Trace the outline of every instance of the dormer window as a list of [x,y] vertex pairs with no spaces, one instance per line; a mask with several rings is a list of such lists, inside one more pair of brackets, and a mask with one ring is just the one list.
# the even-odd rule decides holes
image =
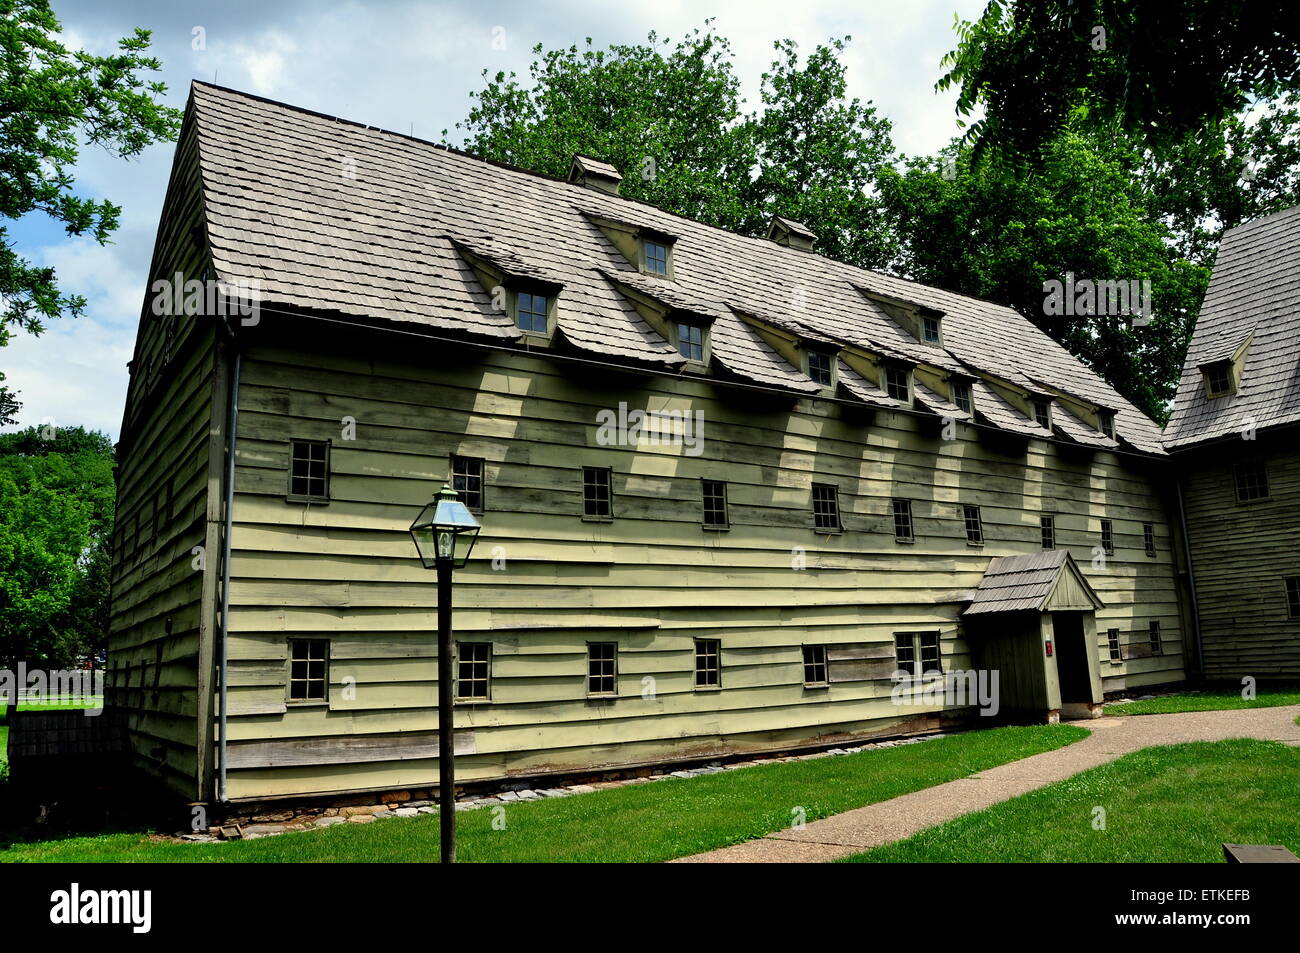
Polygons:
[[964,413],[972,413],[973,404],[970,384],[965,381],[955,380],[951,382],[951,391],[953,403]]
[[925,343],[940,344],[941,340],[940,317],[929,315],[922,315],[921,323],[922,327],[922,338]]
[[907,368],[890,365],[885,365],[883,374],[885,391],[890,398],[905,403],[910,403],[910,374]]
[[548,331],[549,314],[551,298],[544,295],[521,291],[515,295],[516,307],[515,312],[516,324],[519,329],[527,333],[545,335]]
[[1232,394],[1234,390],[1232,375],[1231,362],[1225,360],[1213,363],[1202,368],[1207,397],[1213,399]]
[[683,321],[679,321],[674,326],[677,339],[677,346],[680,354],[688,360],[703,363],[705,350],[704,333],[703,327],[698,324]]
[[1042,400],[1034,400],[1033,405],[1034,421],[1041,427],[1048,430],[1051,430],[1051,405],[1050,401]]
[[668,244],[648,238],[643,240],[643,252],[644,270],[649,273],[664,276],[668,276]]
[[1113,439],[1115,438],[1115,416],[1113,412],[1101,411],[1099,414],[1099,429],[1102,434],[1107,437]]
[[834,355],[824,351],[814,350],[807,350],[806,354],[807,374],[814,382],[824,387],[830,387],[833,382]]

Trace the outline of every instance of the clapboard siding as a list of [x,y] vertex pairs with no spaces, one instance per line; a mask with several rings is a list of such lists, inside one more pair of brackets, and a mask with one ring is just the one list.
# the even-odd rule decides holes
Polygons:
[[[1300,576],[1300,547],[1297,543],[1297,515],[1300,511],[1300,451],[1295,449],[1294,430],[1260,431],[1254,441],[1235,440],[1214,447],[1180,453],[1188,536],[1196,581],[1206,676],[1212,678],[1300,678],[1300,619],[1289,618],[1285,577]],[[1237,501],[1233,466],[1246,459],[1260,459],[1267,467],[1270,497],[1243,503]]]
[[[203,608],[204,571],[195,561],[194,547],[207,546],[208,470],[212,421],[216,341],[211,324],[203,319],[153,315],[150,298],[146,296],[136,343],[118,456],[107,703],[122,712],[133,763],[187,798],[198,797],[199,779],[204,772],[197,740],[210,710],[198,663],[204,630],[211,625]],[[197,172],[197,144],[191,123],[182,132],[158,234],[150,279],[171,278],[178,270],[187,278],[200,278],[206,263],[205,249],[194,228],[201,222],[201,193]],[[204,558],[215,564],[216,553],[207,551]]]
[[[975,586],[991,556],[1037,551],[1040,512],[1056,515],[1058,545],[1068,547],[1107,605],[1096,614],[1100,652],[1113,625],[1141,643],[1150,617],[1162,620],[1166,656],[1102,664],[1105,677],[1152,682],[1182,678],[1180,612],[1168,521],[1147,462],[1068,451],[1038,440],[1011,456],[997,452],[965,425],[956,441],[941,441],[919,415],[885,411],[866,421],[825,400],[773,401],[694,381],[623,374],[595,377],[537,355],[403,348],[405,360],[380,358],[393,340],[355,330],[346,338],[312,328],[310,353],[297,344],[306,331],[265,320],[243,356],[232,547],[231,744],[435,729],[434,575],[418,567],[405,526],[447,476],[450,453],[487,460],[487,511],[472,565],[456,574],[456,638],[493,643],[492,702],[457,706],[457,731],[472,732],[474,753],[458,759],[458,775],[470,779],[777,746],[937,724],[939,709],[895,706],[884,669],[822,688],[803,687],[801,645],[869,646],[871,654],[890,658],[894,631],[939,630],[946,669],[970,667],[970,652],[950,593]],[[437,761],[371,762],[364,765],[241,767],[231,759],[229,785],[234,798],[433,783]],[[605,447],[596,443],[596,412],[630,406],[704,411],[704,453],[693,458],[675,447]],[[332,644],[329,706],[286,706],[287,637],[328,637]],[[288,440],[295,438],[331,440],[331,502],[312,504],[286,502]],[[588,699],[584,683],[586,641],[617,641],[619,697]],[[580,466],[612,466],[616,499],[609,524],[581,520]],[[722,639],[722,691],[696,692],[693,685],[693,638]],[[812,481],[838,484],[844,533],[813,533],[809,496]],[[710,533],[700,528],[702,478],[728,481],[731,529]],[[917,542],[894,541],[890,498],[912,498]],[[982,506],[986,545],[967,545],[960,512],[966,502]],[[1114,520],[1117,551],[1101,567],[1092,564],[1102,518]],[[1155,559],[1143,553],[1142,522],[1155,522],[1160,546]],[[343,440],[344,417],[356,419],[356,440]]]

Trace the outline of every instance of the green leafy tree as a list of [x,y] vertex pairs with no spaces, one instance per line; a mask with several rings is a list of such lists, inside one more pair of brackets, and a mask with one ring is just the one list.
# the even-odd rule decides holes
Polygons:
[[[119,223],[120,207],[107,200],[86,199],[75,194],[73,172],[82,142],[123,158],[135,155],[153,142],[175,138],[182,113],[159,103],[166,90],[162,83],[145,81],[144,74],[160,70],[160,61],[147,55],[151,34],[142,28],[120,41],[118,53],[102,56],[66,48],[60,40],[61,26],[46,0],[0,0],[0,216],[7,221],[40,212],[62,224],[69,236],[89,235],[103,245]],[[16,252],[7,227],[0,223],[0,346],[6,344],[14,328],[40,334],[46,321],[64,315],[79,316],[85,308],[85,298],[60,289],[53,268],[35,266]],[[0,377],[0,425],[12,423],[17,402]]]
[[474,103],[460,129],[467,151],[555,176],[565,176],[574,153],[611,161],[625,176],[620,193],[704,223],[747,234],[765,234],[772,213],[804,221],[819,237],[819,249],[825,254],[861,265],[879,266],[893,253],[886,234],[877,229],[871,182],[893,154],[889,123],[868,104],[846,99],[842,39],[818,47],[801,63],[793,41],[776,42],[777,59],[761,80],[762,112],[744,115],[730,44],[707,24],[673,45],[651,33],[646,44],[596,49],[589,38],[585,47],[546,51],[537,45],[527,87],[512,73],[484,74],[485,88],[471,94]]
[[[1079,132],[1069,132],[1050,144],[1035,175],[1020,175],[1006,165],[973,162],[971,150],[956,142],[940,156],[908,160],[903,169],[881,175],[880,192],[885,211],[903,246],[896,268],[914,279],[1013,307],[1087,363],[1122,394],[1154,419],[1162,420],[1173,393],[1186,344],[1208,280],[1208,268],[1183,258],[1133,170],[1133,152]],[[1154,320],[1136,328],[1130,316],[1093,314],[1055,315],[1047,313],[1044,283],[1065,280],[1067,273],[1082,279],[1152,282]]]
[[1157,153],[1180,146],[1186,138],[1238,116],[1254,101],[1277,99],[1300,85],[1300,18],[1287,0],[991,0],[978,20],[957,22],[958,45],[943,61],[947,71],[937,83],[939,90],[957,89],[959,115],[984,114],[969,125],[965,141],[975,147],[977,159],[989,151],[1015,162],[1031,162],[1066,129],[1084,122],[1090,129],[1120,132],[1135,137]]
[[107,642],[109,575],[114,502],[113,446],[104,434],[66,427],[46,436],[40,427],[16,433],[0,435],[0,664],[11,669],[19,661],[51,667],[68,666]]
[[747,206],[757,214],[745,223],[751,234],[766,229],[771,214],[778,214],[806,223],[818,236],[817,248],[824,255],[864,267],[880,268],[898,253],[893,235],[881,222],[879,199],[875,196],[875,180],[894,158],[890,121],[877,115],[871,104],[847,98],[846,68],[840,58],[847,45],[848,37],[817,47],[800,66],[796,44],[788,39],[774,43],[779,57],[762,77],[762,111],[746,120],[758,150],[758,174],[747,190]]
[[1145,152],[1138,173],[1151,206],[1170,226],[1178,252],[1188,259],[1212,266],[1223,231],[1253,219],[1300,204],[1300,96],[1291,93],[1279,101],[1257,104],[1248,114],[1232,117],[1220,124],[1188,136],[1159,155]]
[[710,29],[694,31],[673,46],[652,31],[646,43],[597,49],[589,37],[584,46],[546,51],[536,45],[527,88],[511,73],[484,74],[484,89],[470,94],[474,102],[465,121],[456,125],[465,135],[465,148],[476,154],[554,176],[565,177],[574,154],[584,154],[613,163],[625,176],[620,193],[707,223],[735,229],[746,219],[741,196],[755,162],[754,148],[740,122],[740,95],[729,43]]

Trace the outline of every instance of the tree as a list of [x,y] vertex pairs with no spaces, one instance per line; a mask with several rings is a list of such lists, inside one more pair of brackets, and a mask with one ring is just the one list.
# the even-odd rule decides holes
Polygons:
[[[1107,139],[1072,130],[1048,145],[1035,175],[1024,175],[1003,164],[974,162],[972,150],[955,141],[942,155],[908,160],[903,170],[881,175],[880,192],[886,215],[903,247],[895,267],[913,279],[1013,307],[1094,369],[1131,402],[1158,421],[1164,419],[1209,274],[1208,267],[1184,259],[1133,171],[1139,156]],[[1151,281],[1154,321],[1135,328],[1130,316],[1113,314],[1049,314],[1045,282],[1065,282],[1067,274],[1094,281]]]
[[755,161],[754,147],[740,121],[739,82],[734,73],[729,42],[708,29],[693,31],[671,48],[652,31],[644,45],[612,45],[607,51],[595,49],[589,37],[585,46],[546,51],[537,44],[530,68],[531,88],[522,87],[514,73],[483,74],[486,86],[470,96],[475,102],[465,121],[456,125],[465,135],[465,148],[478,155],[558,177],[565,176],[575,153],[610,161],[624,173],[622,194],[697,220],[727,228],[738,228],[747,216],[740,197]]
[[1187,137],[1158,156],[1147,151],[1141,159],[1138,174],[1150,205],[1171,228],[1176,248],[1186,259],[1212,266],[1223,231],[1253,219],[1300,204],[1300,96],[1290,94],[1278,101],[1258,104],[1248,115],[1237,116]]
[[[46,0],[0,0],[0,216],[11,221],[33,212],[43,213],[63,225],[69,236],[89,235],[103,245],[118,225],[121,208],[109,201],[77,197],[72,172],[79,156],[79,139],[121,158],[136,155],[152,142],[173,139],[179,128],[182,112],[158,103],[166,88],[161,82],[147,82],[141,75],[161,69],[159,61],[147,55],[151,33],[141,28],[119,42],[119,52],[105,57],[67,48],[58,40],[62,28]],[[7,343],[14,327],[39,335],[46,321],[63,315],[78,316],[85,310],[85,298],[60,289],[53,268],[35,266],[16,252],[5,225],[0,225],[0,347]],[[17,402],[0,377],[0,425],[13,423]]]
[[113,448],[106,435],[68,427],[47,436],[40,427],[0,436],[0,665],[11,669],[20,661],[53,668],[72,665],[107,641],[109,580],[114,501]]
[[970,123],[965,139],[980,160],[987,151],[1014,162],[1029,162],[1071,125],[1132,135],[1157,154],[1178,146],[1189,136],[1239,116],[1253,101],[1276,99],[1300,85],[1300,20],[1286,0],[992,0],[977,20],[957,22],[958,45],[942,62],[948,70],[937,83],[939,90],[958,89],[957,112],[968,117],[982,108],[985,116]]
[[878,198],[874,194],[876,180],[894,157],[890,123],[868,103],[846,99],[846,70],[840,58],[850,37],[817,47],[800,69],[796,44],[788,39],[774,43],[779,56],[762,78],[762,111],[747,120],[758,149],[758,174],[745,193],[756,217],[746,223],[751,234],[765,230],[772,214],[779,214],[805,223],[818,235],[817,250],[830,257],[866,268],[881,268],[898,253],[893,234],[883,225]]
[[730,45],[708,22],[673,46],[652,32],[646,44],[596,50],[589,38],[584,49],[545,50],[536,46],[527,89],[513,73],[487,76],[465,121],[457,124],[469,152],[555,176],[566,175],[573,154],[584,154],[613,163],[625,176],[620,193],[695,220],[745,234],[764,235],[772,213],[800,220],[818,234],[822,253],[866,267],[881,266],[893,252],[887,236],[875,226],[877,206],[870,192],[876,174],[894,155],[889,123],[868,104],[846,100],[845,70],[839,59],[848,38],[817,47],[800,66],[796,44],[788,40],[775,43],[778,58],[761,78],[762,112],[744,115]]

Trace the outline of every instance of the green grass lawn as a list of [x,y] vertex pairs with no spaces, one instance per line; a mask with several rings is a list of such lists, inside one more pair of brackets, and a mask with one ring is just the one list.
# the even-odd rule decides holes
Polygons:
[[1215,690],[1171,695],[1123,704],[1110,704],[1105,706],[1105,715],[1141,715],[1201,711],[1274,707],[1300,704],[1300,690],[1259,691],[1256,698],[1249,700],[1242,699],[1240,690]]
[[[1064,746],[1087,736],[1087,730],[1065,724],[979,730],[916,744],[833,757],[757,766],[687,779],[671,779],[598,791],[590,794],[506,805],[504,830],[493,829],[494,809],[479,809],[458,814],[458,859],[466,862],[660,861],[741,842],[790,825],[798,807],[809,821],[966,776],[991,767]],[[179,844],[132,833],[11,844],[0,852],[0,860],[73,862],[176,861],[216,862],[429,861],[438,856],[438,818],[430,814],[414,818],[386,820],[221,844]]]
[[[1066,780],[929,829],[907,839],[848,858],[849,862],[1222,862],[1221,843],[1280,844],[1300,853],[1300,750],[1274,742],[1243,739],[1219,742],[1201,742],[1145,749]],[[1105,830],[1093,829],[1094,808],[1105,808]]]

